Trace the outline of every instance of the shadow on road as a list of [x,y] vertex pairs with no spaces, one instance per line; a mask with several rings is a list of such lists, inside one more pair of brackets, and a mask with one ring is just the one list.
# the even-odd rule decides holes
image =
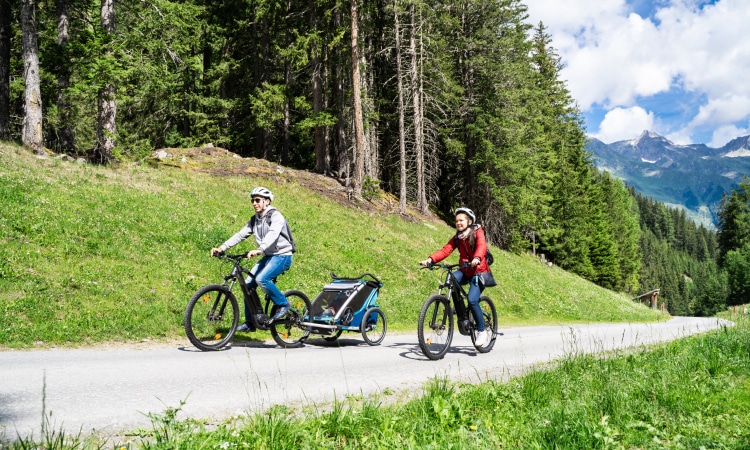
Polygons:
[[[428,362],[432,361],[424,355],[418,344],[410,343],[396,343],[388,345],[389,347],[403,350],[399,354],[402,358],[419,361],[424,361]],[[453,354],[464,355],[474,357],[478,356],[479,354],[473,346],[458,346],[454,345],[449,348],[447,353]]]

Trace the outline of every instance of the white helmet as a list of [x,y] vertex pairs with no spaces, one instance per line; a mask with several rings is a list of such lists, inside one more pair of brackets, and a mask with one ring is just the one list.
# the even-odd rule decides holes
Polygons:
[[454,215],[457,215],[462,213],[467,215],[471,220],[472,224],[476,223],[476,217],[473,211],[470,209],[464,207],[460,207],[454,211]]
[[251,191],[250,196],[253,197],[258,196],[266,198],[271,202],[273,201],[273,194],[271,191],[264,187],[256,187]]

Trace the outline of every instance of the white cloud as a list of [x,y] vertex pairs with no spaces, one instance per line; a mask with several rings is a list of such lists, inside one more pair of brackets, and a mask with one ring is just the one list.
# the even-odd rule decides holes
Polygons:
[[597,28],[586,31],[586,47],[567,48],[563,59],[567,65],[560,74],[566,80],[573,95],[584,109],[596,103],[609,108],[621,106],[632,106],[638,96],[649,96],[668,90],[674,75],[671,67],[660,63],[658,54],[652,43],[658,39],[657,32],[653,24],[634,14],[624,18],[615,19],[607,26],[601,24]]
[[674,66],[687,89],[706,93],[711,98],[724,95],[728,92],[750,94],[750,82],[744,77],[738,77],[737,73],[745,73],[750,67],[750,41],[742,38],[742,33],[750,19],[750,2],[743,0],[723,0],[713,5],[707,5],[701,10],[679,2],[658,12],[657,17],[661,22],[660,27],[661,42],[673,49],[665,62]]
[[672,142],[679,145],[688,145],[696,143],[692,138],[692,129],[684,128],[674,132],[668,133],[665,137]]
[[[714,126],[719,136],[721,128],[741,127],[750,117],[750,77],[742,75],[750,72],[750,39],[744,39],[743,34],[750,20],[750,0],[720,0],[712,4],[704,0],[649,0],[654,18],[644,18],[632,12],[633,7],[623,0],[582,1],[578,0],[527,0],[530,23],[535,24],[542,20],[553,38],[552,44],[560,55],[565,66],[561,75],[580,107],[586,112],[596,105],[612,112],[617,108],[632,108],[641,100],[657,94],[682,91],[690,96],[691,102],[682,109],[685,123],[672,125],[670,130],[676,137],[692,133],[698,126]],[[604,133],[613,125],[601,123],[600,134]],[[630,130],[630,136],[635,137],[641,130]],[[660,118],[658,110],[652,110],[657,122]],[[595,129],[597,124],[589,124],[589,129]],[[641,1],[639,6],[650,5]]]
[[527,4],[531,21],[535,26],[540,20],[552,30],[564,30],[568,33],[573,34],[582,27],[588,27],[597,21],[609,17],[616,17],[626,13],[627,9],[625,0],[599,0],[591,2],[585,2],[574,0],[527,0]]
[[709,99],[708,103],[700,108],[698,113],[691,122],[692,126],[702,125],[706,124],[717,125],[724,123],[733,123],[747,117],[750,113],[750,97],[743,95],[736,95],[728,93],[721,97]]
[[606,143],[610,143],[622,140],[631,139],[635,137],[643,130],[654,130],[654,114],[636,106],[629,108],[616,108],[608,112],[600,124],[599,131],[593,136]]
[[707,145],[715,148],[719,148],[725,145],[730,141],[738,137],[750,134],[750,129],[746,128],[738,128],[733,125],[729,125],[718,128],[713,134],[712,139]]

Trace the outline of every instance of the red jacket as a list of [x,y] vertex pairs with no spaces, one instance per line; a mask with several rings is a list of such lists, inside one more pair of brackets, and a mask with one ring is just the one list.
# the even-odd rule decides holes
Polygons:
[[490,272],[489,267],[485,258],[487,250],[485,235],[481,225],[471,225],[475,227],[475,246],[471,249],[468,239],[462,240],[457,237],[458,233],[452,237],[444,247],[430,255],[429,258],[435,263],[439,262],[448,257],[456,248],[456,243],[458,243],[459,257],[459,263],[466,263],[470,262],[477,256],[481,261],[479,265],[475,267],[467,267],[461,269],[465,276],[472,277],[477,273]]

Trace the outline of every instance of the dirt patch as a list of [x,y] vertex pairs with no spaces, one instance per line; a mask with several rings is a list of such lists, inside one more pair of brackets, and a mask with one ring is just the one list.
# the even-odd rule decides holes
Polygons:
[[197,147],[193,148],[164,148],[153,152],[149,161],[152,164],[172,167],[208,174],[219,177],[230,177],[251,175],[269,179],[275,182],[288,182],[295,183],[341,205],[372,215],[394,214],[409,222],[427,221],[432,222],[440,222],[439,218],[431,213],[425,215],[407,205],[406,215],[399,212],[399,200],[394,195],[380,191],[369,199],[358,199],[354,197],[352,189],[346,185],[345,179],[314,173],[309,171],[293,169],[276,164],[263,159],[242,157],[225,149],[214,147]]

